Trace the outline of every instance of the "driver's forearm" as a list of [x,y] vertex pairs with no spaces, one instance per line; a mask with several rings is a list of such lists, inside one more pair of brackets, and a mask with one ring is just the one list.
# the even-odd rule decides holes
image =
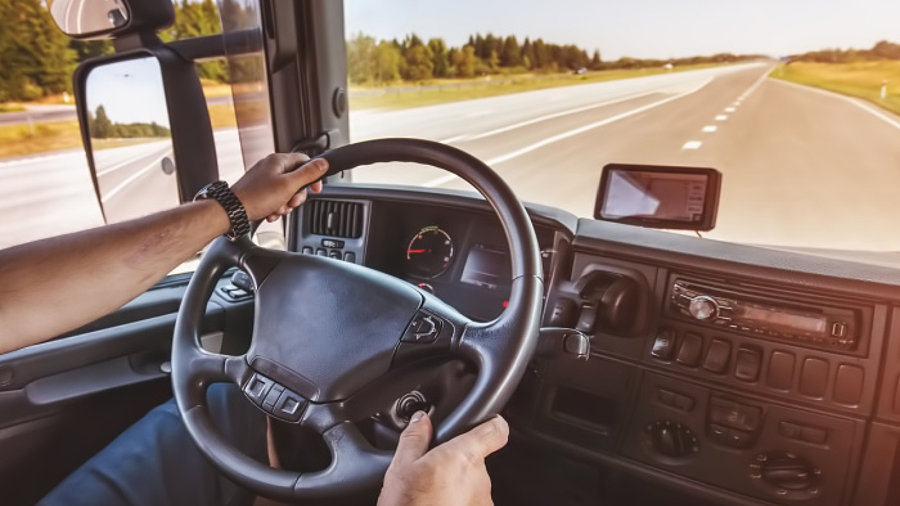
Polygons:
[[212,239],[228,230],[229,221],[222,207],[214,200],[205,200],[139,219],[81,232],[50,238],[0,251],[0,353],[37,343],[78,327],[113,311],[143,292],[201,249]]

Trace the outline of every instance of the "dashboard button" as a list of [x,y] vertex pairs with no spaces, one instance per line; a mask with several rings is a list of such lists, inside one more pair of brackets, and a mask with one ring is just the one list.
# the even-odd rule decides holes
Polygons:
[[313,254],[313,248],[309,246],[304,246],[303,248],[302,246],[301,253],[304,254],[309,255]]
[[827,430],[816,427],[806,426],[802,428],[800,438],[805,441],[816,444],[824,444],[827,440]]
[[326,250],[322,248],[317,248],[315,254],[318,256],[327,256],[327,254]]
[[703,338],[696,334],[690,333],[686,333],[683,338],[678,351],[676,361],[686,366],[695,367],[699,364],[702,352],[703,344]]
[[761,353],[759,349],[742,347],[738,350],[736,358],[735,377],[743,381],[752,382],[757,380],[761,364]]
[[828,382],[829,365],[825,360],[812,357],[808,357],[803,363],[799,385],[799,389],[802,394],[812,397],[823,397],[827,388]]
[[676,335],[674,330],[670,329],[662,329],[657,336],[652,346],[651,355],[652,356],[660,360],[669,361],[674,357],[676,340]]
[[759,408],[720,398],[712,398],[710,405],[710,418],[713,423],[735,429],[751,432],[759,428],[761,421],[761,409]]
[[343,260],[347,262],[354,263],[355,263],[356,259],[355,254],[354,252],[345,252],[343,256]]
[[793,354],[785,351],[776,350],[772,354],[769,361],[767,377],[767,383],[770,387],[782,390],[789,390],[792,382],[795,358]]
[[803,427],[795,423],[784,421],[779,422],[779,431],[782,436],[792,439],[801,439],[801,436]]
[[689,411],[693,410],[695,403],[694,398],[690,396],[676,393],[674,401],[675,402],[674,406],[678,409],[685,411]]
[[729,342],[721,339],[712,339],[703,364],[703,368],[713,373],[722,374],[727,370],[730,358],[731,346]]
[[833,398],[836,402],[849,405],[855,405],[859,403],[861,399],[864,381],[864,373],[863,369],[855,365],[847,364],[841,364],[838,368],[836,374]]
[[675,403],[675,393],[669,390],[663,389],[658,389],[658,398],[659,402],[670,407],[674,407]]

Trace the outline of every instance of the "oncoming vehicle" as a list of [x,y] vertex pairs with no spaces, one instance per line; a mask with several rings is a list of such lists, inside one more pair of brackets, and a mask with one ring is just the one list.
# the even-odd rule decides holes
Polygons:
[[[84,50],[101,47],[67,72],[76,106],[35,104],[0,114],[0,130],[17,121],[39,136],[58,117],[77,119],[83,148],[0,160],[1,247],[125,220],[188,202],[212,180],[232,181],[270,152],[300,152],[330,161],[324,188],[280,222],[259,224],[252,235],[234,242],[220,238],[141,296],[104,318],[52,340],[0,355],[0,496],[5,504],[32,504],[154,406],[175,395],[194,442],[228,478],[262,497],[285,502],[369,504],[376,496],[400,433],[418,409],[429,412],[438,444],[499,413],[511,424],[510,443],[488,461],[495,504],[876,506],[900,504],[900,240],[894,232],[900,213],[900,115],[900,45],[889,40],[900,8],[873,1],[851,8],[830,1],[734,6],[648,1],[613,8],[598,2],[386,2],[317,0],[107,0],[29,2]],[[217,432],[203,390],[214,382],[235,384],[268,418],[278,469],[253,461]],[[3,93],[55,86],[28,76]]]

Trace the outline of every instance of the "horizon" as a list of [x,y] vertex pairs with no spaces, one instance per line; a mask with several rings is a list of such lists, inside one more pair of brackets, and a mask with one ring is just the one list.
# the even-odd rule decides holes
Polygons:
[[345,36],[348,40],[360,32],[380,40],[402,39],[412,32],[425,40],[434,37],[444,39],[448,46],[461,47],[471,35],[492,33],[497,36],[515,35],[521,44],[525,37],[561,45],[575,44],[590,53],[598,49],[603,60],[610,61],[625,57],[662,60],[723,53],[764,55],[776,57],[828,49],[869,49],[881,40],[900,41],[900,3],[887,0],[858,0],[852,3],[835,0],[796,0],[792,2],[760,0],[751,5],[727,0],[685,0],[678,5],[668,0],[635,0],[626,4],[577,0],[556,0],[552,4],[555,15],[567,11],[580,13],[564,23],[547,23],[546,1],[528,0],[495,0],[491,2],[459,0],[450,5],[432,0],[394,0],[388,4],[374,0],[347,0],[345,4]]

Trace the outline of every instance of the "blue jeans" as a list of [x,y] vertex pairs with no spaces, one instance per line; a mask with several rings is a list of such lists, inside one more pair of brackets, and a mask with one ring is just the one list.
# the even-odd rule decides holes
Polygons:
[[[69,476],[39,502],[39,506],[86,505],[96,506],[117,505],[252,505],[254,495],[226,478],[199,451],[182,423],[175,401],[172,399],[152,410]],[[222,435],[243,452],[261,462],[266,462],[266,429],[265,416],[248,402],[236,386],[224,384],[214,384],[208,389],[207,400],[211,415]]]

